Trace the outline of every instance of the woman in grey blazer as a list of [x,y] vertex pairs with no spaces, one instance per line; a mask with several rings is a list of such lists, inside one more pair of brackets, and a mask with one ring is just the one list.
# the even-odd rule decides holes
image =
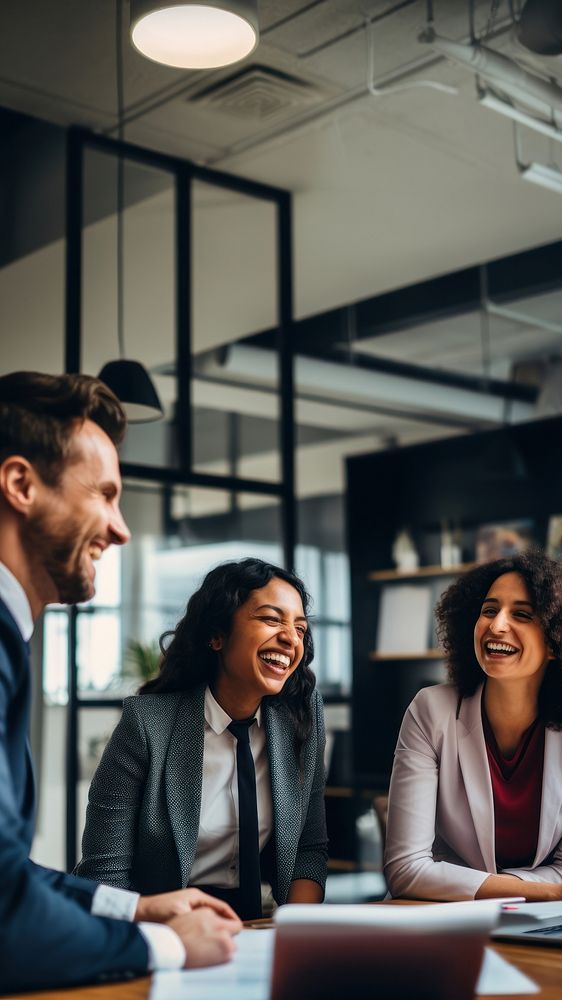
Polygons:
[[260,875],[276,902],[320,902],[323,897],[328,857],[324,805],[324,731],[322,706],[309,665],[313,657],[312,637],[306,615],[309,601],[304,585],[295,575],[256,558],[223,564],[211,571],[188,603],[187,611],[163,649],[160,674],[124,703],[123,716],[107,745],[91,786],[78,874],[109,884],[149,894],[190,885],[200,886],[230,903],[247,919],[261,914],[260,904],[249,905],[239,875],[248,837],[243,831],[241,856],[239,848],[238,742],[228,726],[246,719],[255,774]]

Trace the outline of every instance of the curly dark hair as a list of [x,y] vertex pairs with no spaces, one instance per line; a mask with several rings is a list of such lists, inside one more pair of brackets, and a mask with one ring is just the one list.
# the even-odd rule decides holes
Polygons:
[[0,377],[0,463],[10,455],[19,454],[31,461],[44,482],[49,486],[57,486],[71,452],[76,424],[88,419],[100,426],[116,446],[123,438],[126,427],[126,417],[120,402],[111,390],[97,378],[81,374],[53,375],[30,371],[19,371]]
[[[310,598],[302,581],[294,573],[256,558],[247,558],[242,560],[223,563],[211,570],[205,577],[200,587],[189,600],[185,614],[174,630],[164,633],[160,640],[162,657],[159,675],[142,686],[140,694],[191,690],[200,684],[212,685],[217,677],[219,661],[216,653],[209,645],[211,640],[221,635],[228,636],[231,630],[233,615],[248,599],[251,592],[264,587],[275,577],[290,584],[299,593],[306,616],[310,605]],[[314,654],[313,638],[309,627],[305,632],[303,658],[278,695],[272,696],[272,700],[286,705],[294,724],[296,745],[299,751],[312,728],[311,696],[315,686],[315,677],[310,667]]]
[[534,549],[478,566],[462,575],[446,590],[436,608],[437,629],[440,643],[446,655],[449,679],[457,688],[461,696],[472,695],[485,676],[477,661],[474,650],[474,628],[485,597],[494,581],[500,576],[512,572],[518,573],[525,581],[546,641],[555,658],[548,664],[538,698],[538,714],[547,726],[554,729],[562,729],[562,565],[546,556],[542,551]]

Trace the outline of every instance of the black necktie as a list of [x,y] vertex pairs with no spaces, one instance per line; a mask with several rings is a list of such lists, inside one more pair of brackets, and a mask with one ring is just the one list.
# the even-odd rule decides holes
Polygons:
[[228,728],[237,740],[237,763],[239,810],[239,902],[238,913],[241,919],[253,919],[261,917],[261,888],[259,842],[255,769],[249,741],[249,728],[257,720],[251,719],[231,722]]

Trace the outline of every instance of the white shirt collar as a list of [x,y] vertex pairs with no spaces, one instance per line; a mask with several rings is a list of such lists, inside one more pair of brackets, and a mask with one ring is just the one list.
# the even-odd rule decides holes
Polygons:
[[[232,721],[231,717],[224,711],[213,696],[209,687],[207,687],[205,693],[205,700],[204,713],[206,722],[214,732],[218,735],[222,734],[228,727]],[[261,703],[254,715],[257,725],[261,727]]]
[[4,564],[0,562],[0,598],[5,604],[17,625],[24,641],[28,642],[32,636],[34,626],[30,604],[24,589],[14,575]]

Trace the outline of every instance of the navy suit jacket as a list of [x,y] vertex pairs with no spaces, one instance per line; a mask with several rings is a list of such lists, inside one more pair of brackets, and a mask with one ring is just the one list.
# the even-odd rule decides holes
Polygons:
[[0,993],[49,988],[94,981],[102,981],[146,974],[148,961],[148,947],[136,925],[124,921],[92,916],[90,910],[96,882],[44,868],[33,863],[28,857],[34,830],[35,792],[28,738],[30,691],[30,672],[28,648],[5,604],[0,599]]

